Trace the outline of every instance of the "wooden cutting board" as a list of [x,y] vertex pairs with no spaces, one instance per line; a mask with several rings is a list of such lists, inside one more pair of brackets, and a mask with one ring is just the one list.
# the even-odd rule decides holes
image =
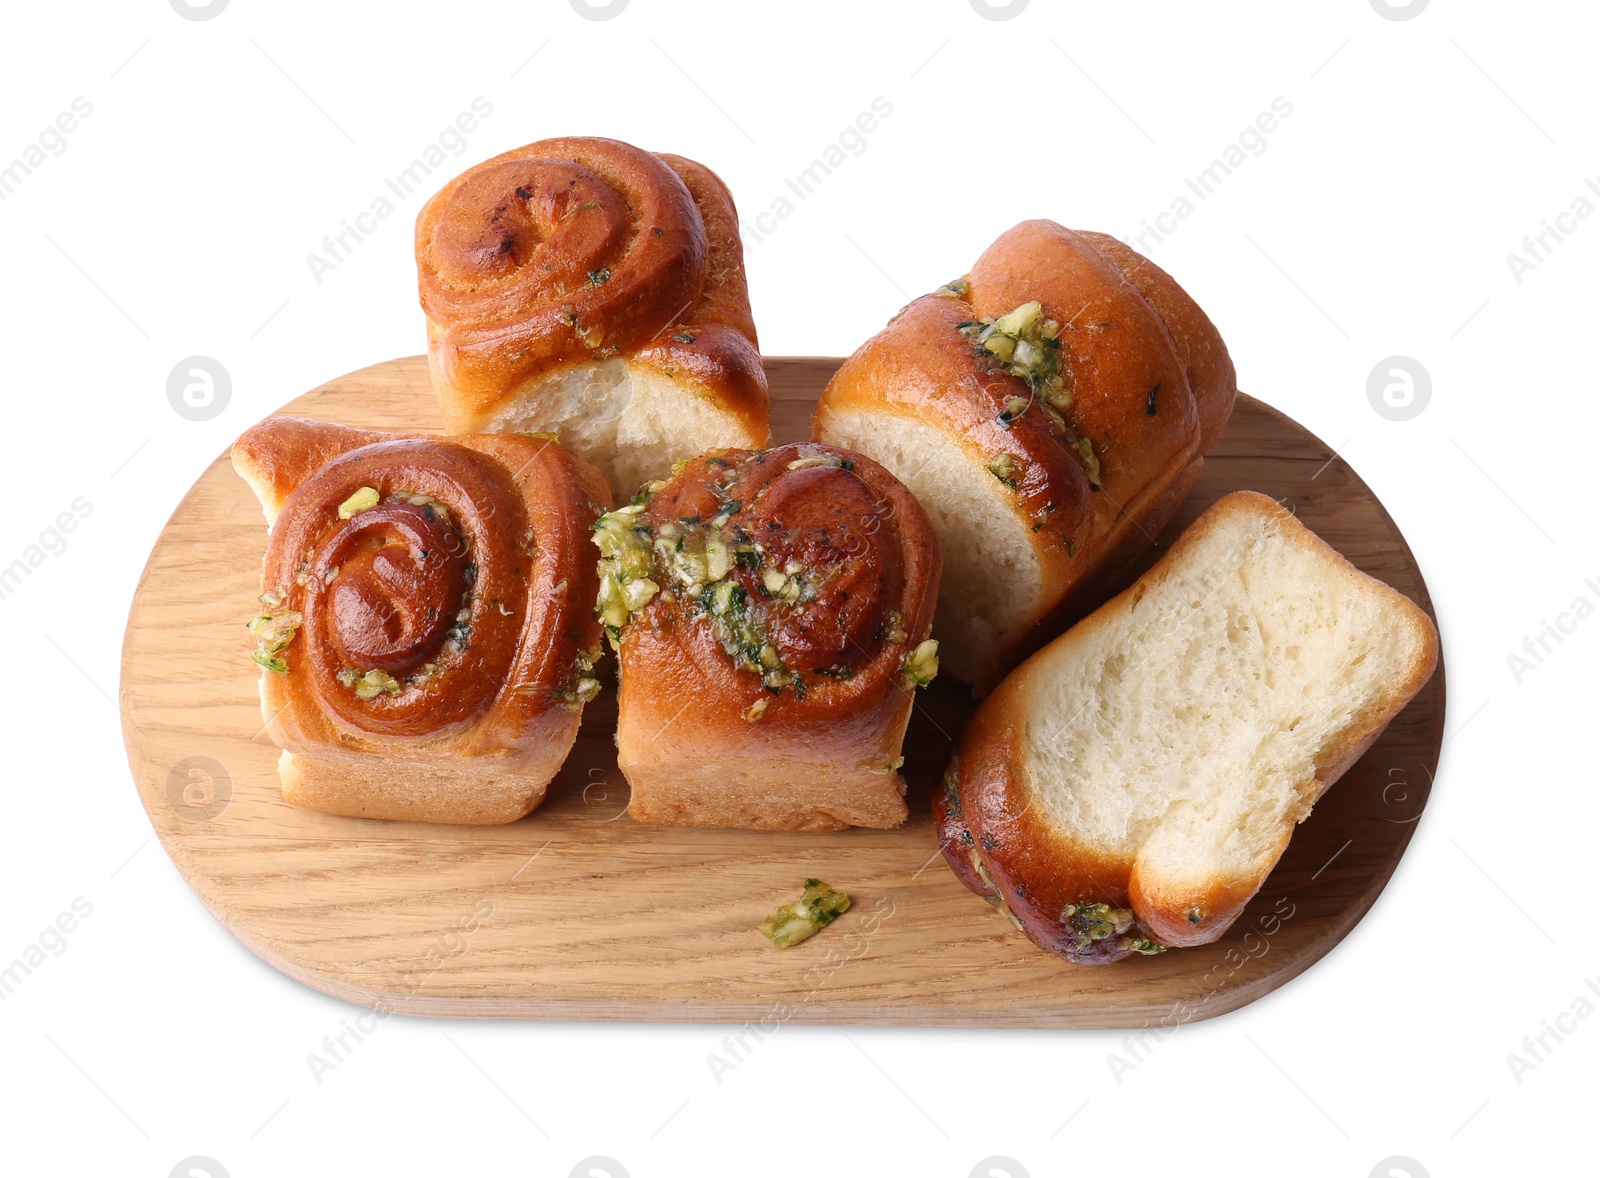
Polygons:
[[[1443,735],[1444,668],[1305,822],[1259,896],[1218,944],[1097,968],[1074,967],[1038,950],[956,881],[939,856],[927,802],[972,706],[960,687],[943,679],[921,695],[905,743],[912,818],[899,830],[817,835],[643,827],[624,815],[629,791],[614,763],[615,694],[609,688],[586,709],[578,742],[541,809],[508,827],[464,828],[338,818],[291,807],[279,798],[275,750],[264,734],[245,620],[253,613],[266,529],[254,496],[221,456],[178,506],[155,546],[132,603],[123,652],[121,700],[131,771],[156,832],[177,867],[210,911],[260,958],[307,985],[355,1002],[423,1016],[1062,1027],[1131,1027],[1208,1018],[1250,1002],[1298,975],[1335,945],[1368,910],[1396,866],[1427,798]],[[1283,500],[1334,547],[1432,612],[1425,585],[1403,538],[1370,489],[1318,439],[1269,406],[1242,395],[1231,423],[1161,548],[1222,493],[1249,487]],[[372,428],[439,429],[424,358],[413,356],[352,373],[294,400],[284,411]],[[755,930],[812,875],[849,892],[855,906],[836,923],[800,947],[778,952]],[[811,407],[838,360],[769,359],[775,442],[806,438]]]

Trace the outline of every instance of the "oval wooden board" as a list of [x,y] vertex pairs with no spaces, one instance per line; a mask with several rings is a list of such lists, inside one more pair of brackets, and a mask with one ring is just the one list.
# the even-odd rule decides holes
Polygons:
[[[132,773],[157,834],[183,876],[214,915],[260,958],[307,985],[358,1003],[429,1016],[1128,1028],[1211,1017],[1250,1002],[1293,978],[1331,949],[1367,911],[1395,868],[1426,800],[1443,735],[1444,668],[1302,825],[1260,895],[1218,944],[1100,968],[1075,968],[1037,949],[958,883],[939,857],[927,801],[972,705],[958,686],[943,680],[921,695],[905,743],[912,818],[900,829],[823,835],[643,827],[624,815],[628,791],[614,763],[612,690],[586,708],[580,738],[542,808],[508,827],[462,828],[339,818],[290,807],[279,798],[275,749],[264,735],[245,621],[253,608],[266,531],[255,499],[224,457],[212,464],[177,508],[153,551],[132,603],[122,660],[121,707]],[[1424,582],[1400,533],[1368,488],[1319,440],[1275,410],[1242,395],[1229,428],[1161,548],[1222,493],[1248,487],[1281,499],[1340,552],[1432,611]],[[425,361],[415,356],[352,373],[298,398],[284,411],[372,428],[439,429]],[[778,952],[756,933],[760,920],[812,875],[850,892],[855,906],[833,926],[800,947]],[[807,437],[810,409],[838,360],[769,359],[775,441]]]

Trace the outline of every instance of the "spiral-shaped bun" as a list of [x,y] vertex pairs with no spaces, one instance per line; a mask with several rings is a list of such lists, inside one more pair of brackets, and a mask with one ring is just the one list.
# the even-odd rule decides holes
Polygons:
[[[376,434],[283,417],[255,426],[235,444],[234,465],[258,488],[273,523],[263,568],[262,610],[253,623],[268,731],[286,754],[280,766],[287,800],[331,812],[372,817],[479,823],[511,821],[535,807],[575,736],[581,706],[599,687],[591,674],[600,636],[587,608],[597,585],[586,527],[610,502],[598,473],[547,439],[527,437],[432,437]],[[302,453],[321,465],[295,471]]]
[[881,465],[857,454],[811,443],[763,451],[723,450],[688,461],[669,482],[651,484],[632,504],[604,517],[595,532],[602,554],[599,612],[621,654],[619,761],[634,790],[630,813],[645,822],[814,830],[897,825],[905,818],[899,751],[916,686],[930,681],[937,669],[937,644],[929,639],[941,562],[937,539],[921,506]]
[[823,394],[813,420],[814,438],[871,454],[901,476],[929,509],[948,555],[938,625],[952,675],[983,693],[1023,657],[1102,600],[1173,514],[1199,476],[1205,451],[1219,438],[1235,401],[1234,370],[1222,340],[1206,315],[1167,273],[1112,237],[1071,231],[1050,221],[1029,221],[1000,236],[965,277],[911,303],[840,368]]
[[[761,444],[767,436],[766,387],[748,304],[736,213],[726,189],[712,172],[691,161],[655,154],[607,138],[563,138],[541,141],[487,160],[451,181],[425,205],[416,224],[420,300],[429,322],[430,360],[448,423],[453,431],[553,430],[619,485],[708,446]],[[654,401],[685,400],[678,420],[658,424]]]

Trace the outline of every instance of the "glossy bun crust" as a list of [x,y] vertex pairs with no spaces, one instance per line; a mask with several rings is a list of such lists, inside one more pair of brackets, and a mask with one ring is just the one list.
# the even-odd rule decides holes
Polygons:
[[511,822],[536,807],[576,736],[582,704],[599,686],[589,673],[601,637],[591,608],[597,586],[587,526],[611,501],[598,473],[552,442],[522,436],[441,438],[365,431],[296,418],[271,418],[247,431],[234,446],[233,465],[258,493],[272,526],[262,573],[261,694],[267,734],[280,747],[283,796],[294,804],[348,816],[473,824]]

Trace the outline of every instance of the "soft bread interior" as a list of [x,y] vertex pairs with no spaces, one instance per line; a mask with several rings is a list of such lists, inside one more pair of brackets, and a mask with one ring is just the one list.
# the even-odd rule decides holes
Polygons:
[[264,473],[246,463],[242,463],[239,456],[235,454],[233,464],[236,471],[247,483],[258,498],[269,532],[282,508],[283,501],[271,479]]
[[951,676],[968,684],[992,681],[1001,653],[1034,622],[1042,594],[1043,576],[1028,530],[1005,487],[979,463],[966,454],[946,431],[911,417],[830,409],[818,422],[820,441],[868,455],[890,470],[910,490],[926,510],[946,555],[932,635],[940,641],[940,662]]
[[530,380],[482,429],[488,433],[555,432],[563,445],[601,470],[619,501],[626,502],[647,480],[670,477],[672,462],[714,448],[759,445],[764,439],[751,439],[736,419],[684,381],[672,379],[649,367],[614,358],[569,366]]
[[1134,865],[1143,892],[1169,895],[1254,891],[1281,853],[1294,824],[1305,817],[1320,791],[1350,756],[1414,692],[1433,657],[1433,633],[1423,614],[1393,590],[1358,572],[1264,497],[1238,496],[1262,507],[1222,511],[1196,525],[1197,540],[1158,577],[1142,583],[1040,654],[1029,670],[1022,769],[1029,796],[1072,841]]

